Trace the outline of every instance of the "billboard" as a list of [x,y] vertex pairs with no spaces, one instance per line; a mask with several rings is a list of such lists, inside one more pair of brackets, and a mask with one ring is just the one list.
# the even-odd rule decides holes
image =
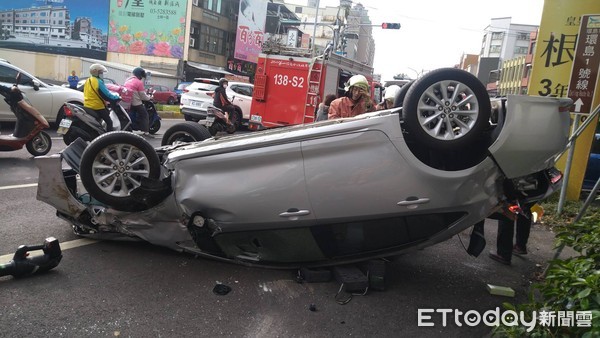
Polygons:
[[78,0],[0,0],[0,16],[2,20],[2,26],[0,32],[0,48],[12,49],[54,54],[86,57],[105,60],[109,9],[109,0],[82,1]]
[[[582,16],[588,14],[600,14],[600,0],[545,0],[536,46],[528,91],[530,95],[567,97],[569,90],[569,84],[573,74],[576,51]],[[568,179],[567,200],[578,200],[589,156],[592,140],[594,136],[596,123],[592,123],[578,138],[575,147],[572,167]],[[566,156],[562,156],[558,164],[559,169],[565,169]],[[598,103],[599,95],[596,95],[592,107],[587,108],[594,108]],[[594,91],[599,91],[597,86]]]
[[237,59],[256,63],[260,52],[261,52],[267,11],[267,1],[257,0],[240,0],[240,5],[239,10],[234,57]]
[[110,0],[109,34],[108,41],[108,51],[112,52],[145,55],[172,58],[183,58],[185,35],[186,12],[187,0]]

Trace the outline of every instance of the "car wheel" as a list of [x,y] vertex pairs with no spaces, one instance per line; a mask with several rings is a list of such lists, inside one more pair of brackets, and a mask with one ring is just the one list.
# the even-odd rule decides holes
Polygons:
[[193,142],[202,141],[206,139],[211,138],[211,134],[206,127],[195,122],[188,121],[176,124],[169,128],[165,133],[161,141],[161,145],[170,145],[176,142]]
[[445,68],[430,72],[421,78],[415,81],[407,91],[403,106],[403,117],[406,129],[416,141],[434,149],[445,150],[457,150],[466,145],[470,144],[480,137],[489,120],[491,105],[485,86],[473,75],[465,71],[451,68]]
[[395,108],[402,107],[407,93],[410,88],[414,82],[416,80],[412,80],[401,87],[401,89],[397,92],[395,97],[394,100],[394,106]]
[[168,101],[167,102],[168,105],[173,105],[175,103],[175,99],[173,97],[169,97]]
[[144,205],[138,202],[136,198],[131,195],[132,190],[140,186],[143,178],[158,179],[160,174],[160,163],[158,155],[150,144],[140,136],[128,132],[116,131],[103,134],[90,143],[83,153],[81,159],[80,172],[81,180],[88,193],[97,200],[118,210],[125,211],[132,211],[144,209]]
[[150,125],[149,129],[149,133],[153,135],[157,133],[161,126],[161,121],[157,119]]
[[44,131],[41,131],[26,143],[26,148],[31,155],[36,156],[42,156],[47,154],[50,150],[52,146],[52,141],[50,136]]

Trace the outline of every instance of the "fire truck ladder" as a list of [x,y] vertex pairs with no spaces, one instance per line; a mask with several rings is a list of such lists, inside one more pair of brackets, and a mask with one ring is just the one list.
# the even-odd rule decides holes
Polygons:
[[303,123],[309,123],[314,122],[315,118],[315,114],[320,100],[320,92],[321,80],[323,69],[323,56],[319,56],[314,58],[313,59],[309,67],[308,82],[308,87],[307,96],[305,102],[305,109],[304,114]]

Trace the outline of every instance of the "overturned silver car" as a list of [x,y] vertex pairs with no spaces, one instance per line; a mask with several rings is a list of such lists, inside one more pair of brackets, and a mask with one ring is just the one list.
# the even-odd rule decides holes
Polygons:
[[39,174],[38,199],[55,207],[59,217],[68,221],[78,235],[100,238],[129,237],[203,256],[252,265],[288,267],[330,265],[393,255],[429,246],[449,238],[510,204],[531,202],[543,199],[555,190],[562,175],[553,167],[555,159],[565,148],[568,137],[570,100],[550,97],[512,96],[490,100],[482,84],[470,74],[454,69],[433,71],[403,89],[396,99],[397,108],[348,118],[288,127],[217,139],[211,138],[203,126],[188,121],[174,127],[198,142],[168,144],[155,149],[141,137],[127,132],[115,132],[104,134],[89,144],[75,142],[60,154],[36,158]]

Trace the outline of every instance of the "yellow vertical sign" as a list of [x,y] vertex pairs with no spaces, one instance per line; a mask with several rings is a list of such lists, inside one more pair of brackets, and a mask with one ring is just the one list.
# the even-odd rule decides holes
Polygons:
[[[541,23],[537,41],[528,93],[530,95],[566,97],[573,67],[573,61],[582,15],[600,13],[600,0],[545,0]],[[596,129],[597,117],[577,139],[567,190],[567,199],[578,201],[588,159],[591,143]],[[592,107],[588,107],[591,112],[600,103],[599,86],[596,86],[595,98]],[[564,169],[565,161],[564,156],[557,166]]]

